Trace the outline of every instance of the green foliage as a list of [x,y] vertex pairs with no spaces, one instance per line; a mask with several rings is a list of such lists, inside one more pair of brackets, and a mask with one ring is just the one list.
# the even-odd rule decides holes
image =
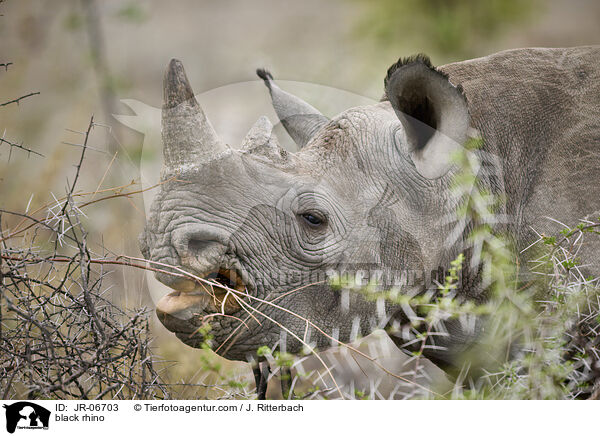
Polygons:
[[275,352],[274,356],[277,366],[282,367],[290,367],[293,365],[295,356],[289,353],[285,352]]
[[[368,300],[384,299],[396,305],[407,306],[413,309],[410,325],[412,348],[406,348],[414,362],[426,359],[425,347],[447,321],[484,320],[483,333],[457,358],[463,367],[454,374],[448,374],[454,384],[451,390],[431,385],[431,390],[416,383],[411,398],[496,399],[559,399],[584,398],[598,394],[600,342],[600,288],[598,279],[584,276],[575,253],[583,235],[597,238],[600,221],[587,221],[566,228],[557,235],[541,235],[537,244],[529,248],[528,265],[520,265],[516,256],[517,251],[496,218],[503,201],[489,191],[478,175],[481,141],[472,139],[455,158],[458,168],[451,187],[458,201],[457,220],[465,223],[470,256],[461,253],[452,261],[442,283],[437,288],[415,295],[409,295],[400,289],[383,289],[374,281],[362,287],[352,275],[331,277],[331,286],[339,292],[359,292]],[[283,381],[282,390],[284,397],[294,399],[313,398],[328,399],[337,395],[335,388],[315,385],[300,391],[297,381],[318,382],[313,373],[300,371],[295,363],[304,358],[262,346],[257,349],[257,356],[266,359],[274,375]],[[467,267],[473,270],[473,256],[477,257],[476,266],[480,272],[482,298],[476,301],[461,297],[461,275]],[[227,375],[207,354],[201,361],[201,370],[216,373],[217,381],[231,391],[247,395],[247,384]],[[349,399],[372,399],[373,393],[352,386],[346,394]],[[197,331],[208,345],[211,339],[210,326],[206,325]]]
[[199,348],[203,349],[208,350],[212,349],[212,340],[214,337],[210,333],[212,329],[211,325],[207,322],[198,328],[194,334],[194,335],[202,340],[201,344]]
[[256,354],[258,355],[256,356],[263,357],[269,355],[271,355],[271,349],[267,346],[262,346],[258,348]]
[[243,389],[247,387],[248,385],[248,383],[235,380],[228,380],[227,382],[227,386],[234,389]]
[[359,400],[363,400],[368,399],[368,397],[365,392],[361,390],[355,389],[354,394],[355,394],[355,398]]
[[393,0],[353,0],[363,3],[363,13],[356,32],[361,38],[368,37],[383,50],[387,47],[392,47],[397,50],[399,44],[407,44],[419,47],[421,51],[442,55],[448,58],[476,56],[476,44],[494,37],[510,26],[528,20],[541,6],[540,2],[535,0],[405,0],[401,1]]
[[[446,321],[474,317],[484,320],[484,333],[458,359],[463,369],[455,376],[455,386],[450,396],[457,399],[561,399],[585,397],[593,394],[600,375],[600,341],[598,332],[600,328],[600,282],[592,277],[584,278],[575,255],[583,235],[597,237],[600,221],[586,221],[560,231],[560,235],[543,236],[524,255],[531,265],[520,266],[509,238],[503,234],[495,216],[502,204],[485,186],[476,174],[480,167],[477,152],[481,147],[481,141],[472,139],[455,158],[460,169],[454,178],[452,189],[459,201],[457,217],[470,230],[467,239],[472,255],[468,260],[462,252],[451,262],[443,283],[436,290],[410,296],[400,290],[381,290],[375,283],[361,288],[349,277],[331,279],[335,288],[358,292],[370,300],[384,298],[394,304],[412,307],[410,325],[413,336],[412,347],[407,349],[415,359],[422,358],[425,346]],[[474,255],[480,269],[481,291],[486,298],[477,302],[459,297],[460,274],[466,261],[473,262]]]
[[74,12],[70,12],[65,18],[63,22],[64,28],[69,31],[76,31],[82,28],[84,23],[83,17],[78,13]]
[[425,342],[435,323],[468,314],[474,314],[485,319],[485,333],[472,348],[462,355],[463,369],[456,379],[453,398],[530,399],[560,399],[584,397],[593,393],[599,376],[598,371],[600,344],[598,333],[600,290],[597,279],[590,277],[584,280],[575,255],[583,234],[599,235],[600,222],[586,221],[561,231],[562,236],[541,236],[536,253],[538,257],[531,268],[519,269],[510,244],[496,229],[494,215],[499,202],[476,181],[477,159],[472,151],[479,149],[480,144],[473,140],[456,159],[461,169],[457,174],[453,188],[463,202],[458,218],[465,218],[471,225],[469,241],[480,261],[482,282],[490,297],[483,303],[478,304],[453,298],[460,269],[465,259],[462,254],[452,263],[445,280],[435,295],[422,295],[401,301],[418,309],[426,304],[428,314],[420,320],[427,328],[415,338]]
[[134,2],[131,2],[126,4],[118,10],[116,14],[120,19],[133,23],[141,23],[147,20],[147,14],[143,8],[139,4]]

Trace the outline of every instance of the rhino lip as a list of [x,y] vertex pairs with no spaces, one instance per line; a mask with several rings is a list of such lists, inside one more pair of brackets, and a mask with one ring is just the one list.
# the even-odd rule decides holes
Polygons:
[[242,278],[240,274],[234,269],[230,269],[220,268],[218,271],[210,273],[203,278],[207,280],[213,281],[226,288],[234,289],[240,292],[244,292],[246,287]]
[[241,309],[241,305],[238,300],[247,292],[247,282],[239,270],[221,267],[215,270],[199,276],[204,280],[200,283],[186,280],[185,282],[170,286],[175,290],[161,298],[157,304],[156,309],[160,319],[170,315],[182,319],[189,319],[197,315],[218,313],[231,314]]

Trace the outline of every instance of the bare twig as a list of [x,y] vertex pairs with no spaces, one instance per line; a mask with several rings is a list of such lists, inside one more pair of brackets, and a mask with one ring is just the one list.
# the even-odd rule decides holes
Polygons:
[[31,96],[38,95],[41,93],[39,92],[33,92],[19,97],[15,99],[2,103],[0,103],[0,107],[6,106],[11,104],[15,103],[18,105],[20,101]]
[[7,140],[2,137],[1,139],[0,137],[0,144],[4,143],[10,146],[12,148],[10,149],[15,148],[20,149],[28,153],[29,154],[33,154],[37,155],[41,157],[45,157],[44,155],[40,153],[30,149],[23,146],[23,144],[18,144]]
[[67,200],[62,208],[61,215],[65,213],[68,203],[71,198],[74,191],[79,178],[81,168],[84,159],[88,141],[89,139],[90,133],[94,125],[93,118],[95,117],[91,116],[89,124],[87,129],[85,133],[85,138],[84,138],[82,150],[79,161],[76,167],[76,174],[67,196]]

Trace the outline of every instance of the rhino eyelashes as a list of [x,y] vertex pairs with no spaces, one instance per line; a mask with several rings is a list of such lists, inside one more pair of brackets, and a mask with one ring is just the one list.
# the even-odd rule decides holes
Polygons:
[[315,211],[307,212],[298,214],[302,219],[309,227],[314,228],[318,228],[322,227],[327,224],[327,218],[320,213]]

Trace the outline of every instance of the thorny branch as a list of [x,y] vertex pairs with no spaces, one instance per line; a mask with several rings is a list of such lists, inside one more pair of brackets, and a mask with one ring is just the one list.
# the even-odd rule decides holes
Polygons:
[[[43,155],[37,152],[27,148],[22,145],[24,144],[18,144],[11,141],[4,139],[4,133],[0,140],[0,144],[6,144],[10,147],[9,162],[12,153],[12,149],[15,148],[23,150],[27,152],[28,156],[32,153],[39,156],[44,157]],[[6,102],[0,103],[0,107],[8,106],[9,105],[15,103],[18,105],[20,101],[29,97],[40,94],[40,92],[32,92],[27,94]],[[0,67],[4,67],[5,71],[8,71],[8,66],[12,65],[12,62],[7,62],[5,63],[1,63]]]
[[12,148],[17,148],[27,152],[29,154],[33,154],[37,155],[41,157],[46,157],[40,153],[25,147],[21,144],[17,144],[7,140],[2,137],[1,139],[0,137],[0,144],[4,143],[10,146],[12,151]]
[[14,99],[3,103],[0,103],[0,107],[9,105],[15,103],[18,105],[20,101],[31,96],[38,95],[41,93],[39,92],[34,92],[27,94]]
[[[125,309],[118,307],[109,296],[105,280],[110,271],[103,265],[93,264],[86,231],[80,218],[81,212],[72,200],[80,174],[88,137],[93,125],[93,118],[90,122],[73,182],[68,187],[64,203],[46,208],[47,218],[37,218],[25,213],[2,211],[0,217],[18,216],[33,223],[32,231],[17,240],[1,238],[0,283],[0,395],[3,399],[16,398],[93,399],[170,398],[170,393],[164,385],[151,352],[147,308]],[[3,219],[0,223],[0,235],[11,234]],[[59,240],[64,242],[60,249],[63,262],[57,262]],[[49,234],[49,239],[45,241],[40,238]]]

